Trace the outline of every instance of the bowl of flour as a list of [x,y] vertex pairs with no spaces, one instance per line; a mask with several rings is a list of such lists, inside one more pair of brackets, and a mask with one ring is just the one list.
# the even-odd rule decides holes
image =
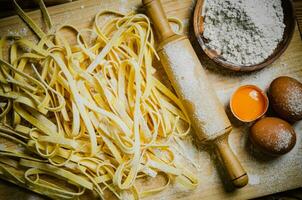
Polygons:
[[200,45],[207,56],[220,65],[226,68],[236,71],[252,71],[260,69],[274,62],[285,50],[288,46],[293,35],[295,27],[295,18],[292,1],[290,0],[202,0],[198,0],[194,12],[194,31]]

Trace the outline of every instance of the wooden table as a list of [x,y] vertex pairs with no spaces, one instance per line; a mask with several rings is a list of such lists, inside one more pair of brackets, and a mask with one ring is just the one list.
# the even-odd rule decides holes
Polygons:
[[[234,126],[234,130],[230,136],[230,144],[234,151],[240,159],[243,165],[249,173],[250,179],[249,185],[239,190],[234,190],[227,181],[221,182],[226,179],[223,171],[217,163],[217,159],[212,153],[203,150],[191,142],[190,137],[186,141],[186,153],[190,158],[196,162],[199,167],[195,173],[200,180],[200,185],[195,191],[184,191],[175,186],[171,186],[166,190],[147,199],[244,199],[257,197],[291,189],[302,187],[302,121],[294,125],[298,135],[296,147],[288,155],[273,159],[265,156],[255,150],[250,144],[248,140],[248,129],[250,124],[241,124],[231,119]],[[195,2],[191,0],[162,0],[167,15],[180,18],[183,22],[185,26],[185,31],[189,36],[194,47],[203,65],[206,69],[210,79],[221,101],[227,105],[231,93],[239,86],[243,84],[255,84],[264,89],[268,87],[270,82],[276,77],[282,75],[288,75],[296,78],[302,82],[302,42],[297,27],[292,41],[285,53],[274,63],[270,66],[260,71],[246,74],[242,73],[238,74],[234,74],[222,69],[205,57],[192,34],[191,21],[191,17]],[[80,0],[78,1],[48,8],[54,22],[61,23],[71,23],[81,28],[88,27],[94,15],[101,9],[110,9],[115,8],[122,12],[140,9],[140,0]],[[31,35],[27,28],[18,17],[15,16],[0,20],[0,35],[3,36],[15,31],[25,35]],[[28,195],[24,191],[20,193],[10,185],[7,187],[2,184],[0,187],[1,194],[5,196],[12,195],[21,195],[10,199],[30,199],[33,195]],[[30,12],[30,16],[41,24],[41,17],[39,11]]]
[[293,3],[294,1],[295,12],[296,10],[296,15],[298,26],[298,27],[302,38],[302,0],[294,0]]

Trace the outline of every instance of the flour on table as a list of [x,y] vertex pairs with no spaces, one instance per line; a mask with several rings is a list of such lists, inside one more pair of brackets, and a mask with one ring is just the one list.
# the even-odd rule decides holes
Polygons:
[[281,0],[211,0],[207,0],[204,9],[204,36],[208,41],[206,45],[211,49],[221,53],[221,55],[225,60],[238,65],[251,65],[261,63],[272,54],[274,50],[282,39],[285,26],[283,22],[284,17],[281,4]]
[[27,36],[29,29],[25,27],[24,27],[17,29],[13,29],[13,30],[10,28],[7,29],[7,35],[10,36],[18,36],[23,37]]
[[248,174],[249,180],[249,184],[252,185],[256,185],[260,183],[260,177],[257,175],[252,174]]

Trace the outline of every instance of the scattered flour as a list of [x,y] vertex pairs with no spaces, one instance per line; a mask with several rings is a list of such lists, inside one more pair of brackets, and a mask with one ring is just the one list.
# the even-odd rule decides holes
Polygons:
[[[301,121],[293,125],[296,133],[297,133],[297,141],[295,147],[288,153],[282,156],[278,157],[274,159],[264,158],[265,162],[259,160],[254,157],[249,157],[249,167],[248,169],[249,173],[260,176],[261,178],[260,184],[266,188],[266,190],[270,190],[274,189],[276,191],[277,188],[281,189],[285,183],[292,184],[286,181],[291,180],[290,182],[297,182],[301,183],[302,158],[302,154],[301,150],[302,146],[302,139],[301,135],[302,127],[302,121]],[[257,154],[259,153],[254,153]]]
[[210,140],[216,137],[218,133],[222,133],[225,128],[231,126],[222,106],[216,106],[220,104],[219,101],[208,82],[205,72],[202,68],[192,48],[189,47],[190,43],[186,40],[179,40],[181,41],[168,43],[164,48],[162,52],[165,56],[161,57],[163,62],[170,66],[166,71],[177,93],[190,113],[191,119],[196,130],[200,130],[198,136],[199,134],[200,139],[208,139]]
[[208,0],[205,5],[204,22],[204,37],[208,40],[207,45],[210,49],[213,49],[220,53],[223,58],[232,63],[239,65],[251,65],[261,63],[272,54],[274,50],[282,39],[285,26],[283,22],[284,17],[281,4],[281,0],[212,0]]
[[19,36],[23,37],[27,36],[29,29],[26,27],[21,27],[23,28],[13,29],[13,30],[10,28],[7,29],[7,36]]
[[302,95],[301,88],[296,85],[295,86],[289,87],[287,90],[288,95],[289,97],[287,101],[282,105],[285,106],[286,106],[288,110],[292,111],[290,112],[296,115],[299,115],[299,113],[302,113]]
[[30,200],[43,200],[44,198],[39,196],[33,195],[31,195],[25,199]]
[[280,150],[288,148],[288,147],[290,144],[293,136],[292,135],[292,134],[287,131],[283,124],[280,124],[279,130],[276,136],[277,137],[276,140],[277,143],[274,146],[276,151],[280,151]]
[[278,151],[286,149],[291,143],[292,137],[293,137],[291,133],[290,134],[286,128],[283,124],[279,124],[278,127],[278,131],[273,139],[272,137],[266,138],[262,138],[261,141],[268,144],[273,147],[275,151]]
[[260,183],[260,177],[257,175],[252,174],[248,174],[249,180],[249,184],[252,185],[256,185]]

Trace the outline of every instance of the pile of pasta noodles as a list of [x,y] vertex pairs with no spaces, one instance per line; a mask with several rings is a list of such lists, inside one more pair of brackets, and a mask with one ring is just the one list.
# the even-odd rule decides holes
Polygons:
[[[153,57],[157,57],[154,47],[154,39],[149,20],[145,15],[132,13],[125,15],[111,11],[103,11],[96,15],[92,29],[79,30],[71,25],[60,26],[53,34],[43,32],[22,10],[14,0],[18,14],[40,39],[37,43],[21,37],[1,38],[0,43],[1,52],[0,63],[0,177],[16,184],[55,199],[77,199],[89,192],[105,200],[108,192],[122,200],[127,196],[136,199],[161,191],[167,187],[171,180],[191,189],[197,185],[197,180],[189,170],[175,159],[175,152],[171,149],[172,141],[185,136],[190,131],[190,122],[178,98],[154,76],[156,70],[152,66]],[[141,178],[163,176],[166,182],[153,188],[139,190],[137,184]],[[76,44],[71,44],[59,31],[64,28],[70,29],[76,36]],[[47,27],[52,28],[52,22],[42,0],[38,0]],[[9,61],[5,61],[2,51],[8,39],[14,41],[10,48]],[[100,18],[106,15],[112,16],[100,27]],[[88,41],[87,35],[96,35]]]

